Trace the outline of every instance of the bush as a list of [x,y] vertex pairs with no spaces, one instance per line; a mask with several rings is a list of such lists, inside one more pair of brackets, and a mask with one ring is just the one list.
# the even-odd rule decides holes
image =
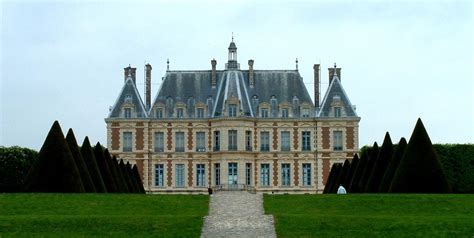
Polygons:
[[384,140],[379,152],[373,169],[370,176],[365,190],[370,193],[374,193],[379,191],[379,187],[382,179],[389,163],[392,157],[393,151],[393,145],[390,136],[388,132],[386,132]]
[[67,134],[66,137],[66,141],[72,154],[79,172],[81,181],[82,181],[85,191],[91,193],[95,193],[96,191],[94,184],[90,176],[88,169],[80,152],[74,133],[72,129],[69,129]]
[[22,186],[30,168],[34,164],[38,157],[38,152],[34,150],[28,148],[24,148],[16,146],[10,147],[6,147],[0,146],[0,193],[9,192],[21,192]]
[[325,194],[329,193],[331,187],[333,182],[336,170],[336,168],[335,170],[337,164],[333,164],[331,168],[330,172],[326,181],[326,183],[323,192]]
[[340,185],[336,183],[339,181],[337,181],[339,177],[342,172],[343,167],[342,163],[336,163],[336,168],[333,180],[331,184],[331,186],[329,190],[329,193],[336,193],[337,189],[339,186]]
[[346,177],[348,176],[351,165],[348,159],[346,159],[343,165],[342,171],[338,178],[337,179],[336,188],[336,192],[340,185],[341,185],[345,188],[347,187],[345,183],[344,182]]
[[105,159],[104,152],[102,145],[98,142],[94,148],[94,154],[105,185],[107,192],[111,193],[115,193],[118,191],[112,174],[110,170],[110,167],[108,163],[108,160]]
[[368,158],[368,154],[367,151],[361,151],[361,156],[359,161],[354,172],[354,174],[352,178],[351,177],[351,182],[349,186],[349,192],[354,193],[358,193],[362,192],[360,187],[359,184],[360,181],[363,173],[363,171],[367,163]]
[[115,155],[114,157],[113,155],[112,159],[112,163],[118,174],[119,183],[120,185],[118,186],[122,187],[123,192],[126,193],[131,193],[130,189],[127,184],[125,177],[118,161]]
[[344,180],[343,184],[346,189],[346,191],[350,191],[349,188],[350,190],[351,181],[353,177],[357,166],[359,162],[359,158],[357,154],[354,154],[354,156],[351,162],[351,165],[348,173]]
[[[143,185],[142,178],[139,173],[137,165],[134,165],[132,169],[135,178],[138,186],[139,193],[145,194],[145,190]],[[130,167],[130,165],[127,161],[127,167]]]
[[105,193],[107,192],[101,173],[97,164],[93,149],[92,150],[90,142],[88,138],[89,137],[85,137],[81,149],[81,153],[87,167],[95,188],[97,193]]
[[359,187],[361,190],[361,192],[366,192],[366,186],[368,182],[369,177],[373,169],[376,160],[378,155],[379,149],[377,142],[374,142],[374,144],[372,148],[368,150],[368,158],[367,163],[363,171],[362,176],[359,182]]
[[379,187],[379,192],[383,193],[387,193],[389,190],[391,182],[392,181],[397,168],[404,153],[407,145],[406,138],[402,137],[397,145],[389,164],[385,172]]
[[390,192],[397,193],[448,193],[451,191],[444,170],[439,161],[432,145],[431,141],[421,120],[422,119],[418,119],[405,152],[396,171],[390,187]]
[[474,193],[474,145],[470,144],[435,144],[434,148],[437,153],[439,159],[445,170],[448,181],[451,187],[453,192],[458,193]]

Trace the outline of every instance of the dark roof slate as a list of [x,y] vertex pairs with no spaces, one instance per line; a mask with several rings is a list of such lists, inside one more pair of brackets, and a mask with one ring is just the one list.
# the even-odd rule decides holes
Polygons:
[[354,109],[341,83],[337,74],[335,74],[324,97],[319,111],[317,117],[329,117],[331,110],[331,105],[334,100],[341,100],[347,117],[357,117],[357,114]]
[[130,103],[134,106],[137,118],[146,118],[148,114],[147,114],[146,110],[140,95],[130,75],[126,80],[118,97],[116,101],[109,114],[109,118],[118,118],[122,117],[121,112],[122,106],[126,103]]

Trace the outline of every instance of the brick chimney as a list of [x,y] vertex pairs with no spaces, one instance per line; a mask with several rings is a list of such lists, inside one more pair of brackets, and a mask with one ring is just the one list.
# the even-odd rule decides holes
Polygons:
[[254,86],[254,72],[253,70],[254,60],[250,59],[249,61],[248,59],[249,70],[249,74],[248,76],[249,80],[249,84],[250,88],[253,88]]
[[217,82],[216,69],[217,61],[214,59],[212,59],[211,62],[212,67],[211,76],[211,85],[214,89],[216,86]]
[[151,73],[152,67],[150,64],[146,64],[145,67],[145,96],[146,108],[147,110],[150,109],[151,103]]
[[313,68],[314,70],[314,93],[315,107],[318,108],[319,108],[320,104],[320,76],[319,78],[320,72],[320,64],[314,64]]
[[132,78],[132,82],[133,81],[135,85],[136,83],[136,68],[133,68],[129,65],[128,67],[124,68],[124,81],[128,80],[127,79],[129,74],[130,74]]
[[[334,68],[335,70],[334,66],[333,68],[328,68],[329,74],[329,83],[331,83],[334,75]],[[341,78],[341,68],[337,68],[337,66],[336,69],[337,75],[340,81],[342,81]]]

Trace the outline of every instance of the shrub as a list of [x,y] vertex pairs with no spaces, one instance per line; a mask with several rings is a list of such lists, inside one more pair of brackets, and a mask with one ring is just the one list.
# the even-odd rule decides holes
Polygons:
[[119,163],[115,155],[112,158],[112,163],[118,174],[119,185],[122,189],[124,193],[131,193],[131,191],[130,191],[126,181],[125,179],[125,175],[124,175]]
[[407,145],[406,139],[402,137],[397,145],[389,164],[385,172],[379,187],[379,192],[383,193],[387,193],[389,191],[390,185],[395,173],[397,168],[404,153]]
[[117,191],[117,187],[114,181],[113,175],[112,174],[110,170],[110,167],[107,160],[105,159],[104,152],[102,145],[98,142],[94,148],[94,154],[105,185],[107,192],[112,193],[116,193]]
[[0,193],[7,192],[20,192],[25,179],[32,165],[34,164],[38,157],[38,152],[34,150],[28,148],[24,148],[16,146],[10,147],[6,147],[0,146]]
[[[135,178],[138,185],[139,192],[143,194],[145,194],[145,190],[143,185],[142,178],[138,170],[138,168],[135,164],[132,169]],[[130,167],[130,165],[127,161],[127,167]]]
[[344,181],[349,172],[351,164],[350,163],[348,159],[346,159],[343,164],[342,170],[340,175],[339,176],[336,181],[336,192],[340,185],[341,185],[345,188],[347,187],[344,183]]
[[386,169],[392,157],[393,149],[393,145],[390,136],[388,132],[386,132],[384,140],[379,152],[373,169],[369,178],[368,182],[366,186],[366,192],[373,193],[378,192],[381,181],[384,175]]
[[344,179],[344,183],[343,181],[344,186],[346,189],[346,191],[349,191],[350,186],[352,178],[355,172],[357,165],[359,161],[359,158],[357,154],[354,154],[354,156],[351,162],[350,168],[348,173],[346,177]]
[[372,171],[375,164],[376,159],[378,155],[379,149],[377,142],[374,142],[373,148],[369,149],[367,163],[365,167],[361,178],[359,182],[359,187],[361,190],[361,192],[366,192],[366,186],[368,182],[369,177]]
[[336,168],[335,170],[337,164],[333,164],[330,171],[327,179],[325,185],[323,192],[325,194],[329,193],[331,186],[333,182],[336,170]]
[[101,193],[106,193],[107,191],[100,171],[95,157],[93,149],[91,147],[88,137],[85,137],[85,138],[81,147],[81,153],[83,157],[85,163],[88,168],[89,173],[94,184],[94,185],[96,192]]
[[329,193],[336,193],[337,189],[339,186],[339,184],[337,184],[337,180],[342,172],[343,165],[341,164],[343,163],[336,163],[336,168],[333,180],[331,184],[331,186],[329,190]]
[[85,163],[78,146],[74,133],[72,129],[69,129],[67,134],[66,137],[66,141],[72,154],[79,172],[81,181],[82,181],[85,191],[91,193],[95,193],[96,191],[94,184],[91,178],[86,164]]
[[361,156],[355,170],[349,186],[349,192],[354,193],[358,193],[362,192],[360,186],[359,188],[359,183],[363,173],[363,171],[367,163],[368,157],[368,153],[366,152],[361,152]]
[[119,166],[124,176],[124,179],[129,189],[130,193],[138,193],[139,191],[139,189],[133,179],[134,179],[133,174],[127,168],[122,159],[119,164]]
[[434,148],[437,153],[439,159],[445,170],[448,181],[451,187],[453,192],[458,193],[474,193],[474,144],[435,144]]

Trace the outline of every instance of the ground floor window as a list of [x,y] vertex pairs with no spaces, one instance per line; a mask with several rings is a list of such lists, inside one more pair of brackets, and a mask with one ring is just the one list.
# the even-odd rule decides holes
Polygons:
[[306,163],[302,165],[303,169],[303,186],[311,186],[311,165],[312,164]]
[[251,174],[252,168],[251,170],[252,164],[250,163],[246,163],[246,185],[251,185]]
[[269,181],[270,177],[269,170],[269,164],[261,164],[261,172],[260,170],[261,176],[261,186],[268,186],[270,185]]
[[221,184],[220,179],[220,165],[221,164],[217,163],[215,165],[215,185],[217,186]]
[[290,164],[289,164],[285,163],[287,164],[282,164],[281,166],[282,182],[282,186],[290,186]]
[[203,164],[197,164],[196,169],[196,174],[197,176],[196,181],[196,185],[199,187],[204,187],[205,185],[205,165]]
[[155,167],[155,186],[159,187],[163,187],[164,185],[164,165],[162,164],[156,164]]
[[175,176],[176,182],[176,187],[184,187],[184,164],[176,164],[176,178]]

